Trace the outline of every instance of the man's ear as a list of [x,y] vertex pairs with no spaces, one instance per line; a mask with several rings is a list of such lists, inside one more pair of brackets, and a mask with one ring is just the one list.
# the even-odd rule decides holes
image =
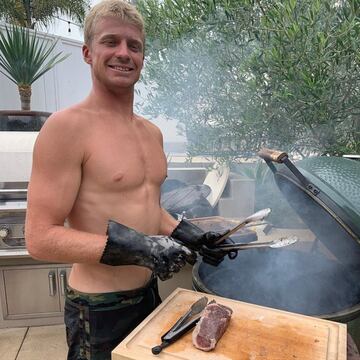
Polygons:
[[82,52],[84,61],[88,64],[92,64],[91,52],[89,46],[85,44],[82,47]]

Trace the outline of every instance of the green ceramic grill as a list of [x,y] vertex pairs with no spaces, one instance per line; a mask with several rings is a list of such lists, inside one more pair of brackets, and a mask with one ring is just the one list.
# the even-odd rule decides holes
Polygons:
[[[311,240],[299,238],[299,244],[282,249],[254,249],[246,251],[239,251],[238,256],[232,260],[226,258],[217,268],[200,261],[193,267],[193,286],[197,290],[260,305],[346,323],[349,331],[360,348],[360,168],[360,161],[334,157],[314,157],[295,162],[290,161],[286,152],[264,149],[259,153],[273,172],[275,183],[291,206],[302,220],[301,229],[304,234],[311,235]],[[287,228],[288,233],[299,229]],[[284,212],[283,216],[285,220],[289,213]],[[274,234],[280,229],[273,227]],[[307,225],[310,231],[304,231]]]
[[322,242],[338,257],[346,262],[347,251],[358,251],[360,243],[360,161],[339,157],[312,157],[292,163],[285,152],[267,149],[262,149],[259,154],[266,162],[272,171],[277,185],[290,204],[308,226],[316,235],[318,239]]

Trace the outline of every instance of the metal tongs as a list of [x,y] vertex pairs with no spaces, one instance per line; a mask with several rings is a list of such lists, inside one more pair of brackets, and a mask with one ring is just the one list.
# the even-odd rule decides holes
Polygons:
[[174,325],[164,334],[161,337],[162,343],[152,348],[152,353],[157,356],[162,350],[177,340],[183,335],[195,326],[200,319],[200,315],[194,318],[193,316],[200,314],[206,306],[208,302],[207,297],[202,297],[194,303],[186,313],[178,319]]
[[220,237],[215,243],[215,245],[217,245],[221,243],[230,236],[241,228],[242,228],[250,223],[263,220],[266,217],[270,214],[271,210],[270,208],[266,208],[256,212],[253,214],[249,216],[244,220],[233,228],[229,230]]
[[[240,250],[244,250],[254,248],[270,247],[271,248],[278,248],[286,246],[293,244],[298,241],[298,238],[295,236],[284,237],[276,240],[267,242],[249,243],[243,244],[245,243],[222,244],[224,241],[226,239],[236,232],[241,228],[251,223],[263,220],[266,217],[270,214],[271,210],[270,208],[266,208],[256,212],[248,217],[236,226],[225,233],[218,239],[215,243],[217,249],[221,249],[229,252],[230,259],[233,259],[237,256],[235,251]],[[233,254],[230,256],[231,252]]]
[[271,241],[265,242],[251,243],[245,244],[239,243],[218,245],[216,248],[221,249],[225,251],[244,250],[248,249],[257,248],[269,247],[272,248],[279,248],[291,245],[298,241],[298,238],[295,236],[291,236],[287,237],[282,237],[282,238]]

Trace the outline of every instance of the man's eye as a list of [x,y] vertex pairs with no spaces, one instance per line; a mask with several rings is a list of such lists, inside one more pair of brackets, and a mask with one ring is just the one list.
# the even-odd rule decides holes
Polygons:
[[111,40],[106,40],[108,41],[104,41],[104,44],[107,46],[114,46],[115,44],[115,42]]
[[141,51],[141,46],[137,44],[130,44],[129,48],[133,51],[137,51],[135,52]]

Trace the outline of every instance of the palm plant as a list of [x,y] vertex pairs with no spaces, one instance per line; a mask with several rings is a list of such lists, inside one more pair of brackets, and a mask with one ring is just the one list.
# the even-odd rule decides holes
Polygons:
[[47,0],[45,1],[41,0],[0,0],[0,18],[4,18],[9,23],[33,29],[38,25],[47,25],[53,21],[55,17],[61,14],[65,15],[70,19],[82,24],[86,13],[89,7],[89,0]]
[[20,96],[22,110],[30,110],[31,88],[32,83],[34,82],[57,64],[65,59],[68,55],[61,56],[62,52],[53,55],[51,54],[56,45],[56,41],[50,43],[40,39],[36,36],[36,32],[30,33],[30,30],[21,27],[11,26],[10,28],[6,27],[4,33],[0,32],[0,72],[17,85]]

